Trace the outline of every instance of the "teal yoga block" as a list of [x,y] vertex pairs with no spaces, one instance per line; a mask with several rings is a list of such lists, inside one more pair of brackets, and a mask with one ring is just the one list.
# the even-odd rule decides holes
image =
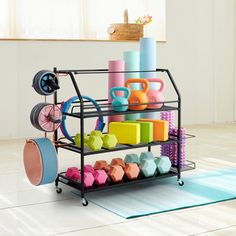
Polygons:
[[153,122],[139,121],[130,120],[127,120],[123,122],[132,123],[139,123],[140,125],[140,142],[143,143],[149,143],[153,141]]

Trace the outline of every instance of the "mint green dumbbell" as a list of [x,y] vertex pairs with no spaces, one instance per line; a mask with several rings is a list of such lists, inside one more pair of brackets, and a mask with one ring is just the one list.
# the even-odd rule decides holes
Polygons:
[[142,173],[145,177],[150,177],[155,175],[156,171],[156,164],[154,160],[155,159],[148,158],[147,159],[143,159],[140,163],[139,167]]
[[145,159],[154,159],[153,153],[151,152],[147,152],[149,151],[145,152],[141,152],[139,159],[140,159],[140,162]]
[[140,164],[140,160],[137,154],[126,154],[125,159],[124,160],[126,164],[133,163],[135,163],[139,165]]
[[156,166],[157,173],[162,174],[168,173],[170,171],[171,165],[172,165],[170,160],[168,156],[159,156],[161,157],[157,157],[154,159]]

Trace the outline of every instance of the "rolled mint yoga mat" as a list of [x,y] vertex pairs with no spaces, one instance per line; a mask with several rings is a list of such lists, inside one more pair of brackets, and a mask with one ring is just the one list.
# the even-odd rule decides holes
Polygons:
[[[153,38],[141,38],[140,41],[140,70],[155,70],[156,68],[156,40]],[[154,72],[140,72],[140,77],[143,78],[154,78],[156,77],[156,73]],[[157,115],[156,111],[155,113],[151,112],[153,113],[144,113],[143,112],[142,117],[145,118],[157,119]],[[156,90],[160,87],[158,87],[158,83],[150,83],[150,88],[148,89],[152,90],[152,89]]]
[[[112,101],[112,99],[110,95],[110,89],[113,87],[123,87],[124,85],[124,73],[109,73],[108,84],[108,102],[111,103]],[[110,60],[109,62],[108,69],[109,67],[109,72],[115,72],[124,71],[125,69],[125,61],[123,60]],[[113,121],[123,121],[124,119],[123,115],[117,115],[115,116],[109,116],[108,119],[108,123],[112,122]],[[124,94],[124,92],[120,91],[115,92],[116,96],[123,96]]]
[[[140,69],[140,52],[138,51],[125,51],[123,55],[123,56],[125,63],[125,71],[139,71]],[[125,73],[125,81],[129,78],[140,78],[140,74],[139,72],[135,72],[133,73]],[[126,121],[127,120],[136,120],[140,118],[140,114],[129,114],[125,116]],[[131,83],[130,86],[131,90],[139,90],[140,88],[140,84],[136,83]]]

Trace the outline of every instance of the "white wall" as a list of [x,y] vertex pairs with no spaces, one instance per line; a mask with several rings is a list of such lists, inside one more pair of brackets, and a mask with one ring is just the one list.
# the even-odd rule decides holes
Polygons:
[[234,121],[236,121],[236,22],[235,24],[236,18],[236,3],[234,0]]
[[[157,43],[158,67],[169,68],[173,75],[182,94],[183,106],[183,124],[222,122],[233,121],[233,107],[236,111],[234,100],[234,71],[236,63],[233,59],[236,54],[234,35],[234,23],[236,19],[234,15],[234,0],[183,0],[175,1],[167,0],[167,43]],[[1,88],[0,93],[1,104],[0,129],[0,138],[28,137],[43,134],[33,129],[29,121],[29,116],[32,106],[43,100],[41,96],[35,93],[31,87],[33,75],[40,69],[57,67],[66,69],[105,68],[108,60],[122,58],[122,52],[126,50],[138,50],[139,43],[115,42],[64,42],[26,41],[7,41],[0,41]],[[99,81],[95,77],[91,80],[83,79],[80,83],[83,93],[96,97],[106,96],[106,90],[99,90],[93,85]],[[63,93],[66,98],[72,95],[69,85],[62,82]],[[106,87],[106,79],[100,80],[102,87]]]

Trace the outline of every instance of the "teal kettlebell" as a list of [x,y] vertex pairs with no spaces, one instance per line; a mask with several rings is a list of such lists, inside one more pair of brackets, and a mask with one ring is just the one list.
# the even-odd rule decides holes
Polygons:
[[[123,112],[121,111],[126,111],[128,108],[128,99],[130,95],[130,89],[125,87],[112,87],[110,91],[110,95],[112,98],[112,107],[114,111]],[[124,91],[124,96],[117,96],[115,95],[115,91]]]

